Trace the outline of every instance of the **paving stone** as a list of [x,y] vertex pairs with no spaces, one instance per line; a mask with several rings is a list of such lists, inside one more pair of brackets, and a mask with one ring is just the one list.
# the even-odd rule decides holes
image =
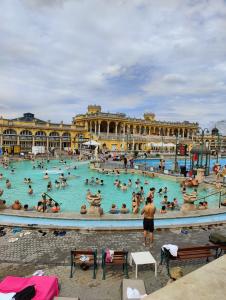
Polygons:
[[[25,276],[31,276],[36,269],[43,269],[46,275],[56,275],[59,279],[61,287],[61,296],[69,296],[67,297],[79,296],[81,300],[115,300],[120,299],[121,292],[120,288],[123,277],[121,268],[110,268],[107,273],[106,280],[102,281],[102,271],[99,264],[97,275],[97,279],[92,279],[92,270],[83,271],[77,268],[73,279],[69,278],[70,270],[70,250],[77,248],[83,249],[92,247],[98,249],[99,263],[101,256],[101,249],[105,247],[113,249],[128,249],[129,252],[144,251],[150,250],[142,245],[143,239],[142,231],[128,232],[88,232],[68,231],[64,237],[55,237],[52,232],[47,231],[47,235],[43,236],[36,230],[32,230],[30,235],[21,237],[17,234],[12,234],[11,229],[6,229],[7,235],[0,238],[0,280],[8,275]],[[172,243],[181,246],[202,245],[208,243],[208,239],[210,232],[216,229],[226,233],[226,226],[220,226],[211,228],[188,229],[188,234],[182,234],[180,229],[175,229],[164,231],[156,231],[155,236],[154,246],[150,251],[159,263],[160,260],[160,250],[162,245],[166,243]],[[147,292],[150,293],[164,286],[169,280],[165,266],[159,266],[157,280],[154,275],[154,269],[149,266],[139,266],[139,278],[144,280]],[[174,262],[182,267],[185,275],[206,263],[204,259],[199,261],[191,261],[184,263]],[[129,274],[130,278],[135,278],[135,273],[134,267],[129,267]],[[18,237],[18,241],[10,244],[9,240],[14,237]]]

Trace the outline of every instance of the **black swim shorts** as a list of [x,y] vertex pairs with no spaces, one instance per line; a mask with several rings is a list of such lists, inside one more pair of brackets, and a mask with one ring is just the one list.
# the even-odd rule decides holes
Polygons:
[[147,231],[153,232],[154,230],[154,221],[155,220],[151,219],[144,218],[143,223],[143,228],[146,232]]

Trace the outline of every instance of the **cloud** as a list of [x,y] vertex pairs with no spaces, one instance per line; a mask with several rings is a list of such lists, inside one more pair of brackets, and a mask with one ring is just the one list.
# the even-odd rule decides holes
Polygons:
[[226,3],[222,0],[197,1],[163,0],[156,1],[144,0],[48,0],[44,1],[34,0],[1,0],[0,5],[0,101],[2,114],[9,116],[20,115],[23,111],[32,110],[38,117],[58,121],[62,120],[70,122],[74,115],[85,111],[88,104],[92,103],[101,104],[106,111],[120,111],[137,116],[142,115],[144,110],[156,112],[157,118],[174,120],[187,119],[195,120],[206,123],[213,119],[224,119],[224,112],[221,108],[225,105],[226,87],[225,57],[226,39]]

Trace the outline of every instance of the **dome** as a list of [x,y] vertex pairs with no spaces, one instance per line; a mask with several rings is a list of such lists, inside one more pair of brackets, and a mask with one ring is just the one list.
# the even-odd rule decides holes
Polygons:
[[212,129],[212,133],[213,137],[214,135],[218,135],[219,133],[219,129],[215,127]]

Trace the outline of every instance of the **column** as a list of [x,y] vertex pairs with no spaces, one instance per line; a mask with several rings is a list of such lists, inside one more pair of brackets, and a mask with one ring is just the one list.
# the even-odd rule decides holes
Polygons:
[[118,122],[116,122],[115,125],[115,134],[117,137],[118,131]]
[[123,135],[125,135],[125,124],[123,124]]
[[17,139],[17,145],[20,145],[20,136],[18,134]]
[[184,138],[185,129],[183,127],[182,130],[182,137]]
[[62,149],[62,140],[60,136],[60,152]]
[[35,138],[36,137],[32,136],[32,147],[36,146],[35,145]]
[[98,121],[98,135],[100,135],[100,131],[101,121]]
[[97,122],[95,120],[95,129],[94,132],[96,136],[97,133]]
[[46,150],[48,153],[49,149],[49,137],[47,135],[46,142]]
[[110,121],[107,121],[107,137],[109,134],[109,127]]
[[2,148],[3,142],[3,137],[1,133],[0,138],[0,145]]
[[166,136],[169,136],[169,128],[167,126],[166,131]]

